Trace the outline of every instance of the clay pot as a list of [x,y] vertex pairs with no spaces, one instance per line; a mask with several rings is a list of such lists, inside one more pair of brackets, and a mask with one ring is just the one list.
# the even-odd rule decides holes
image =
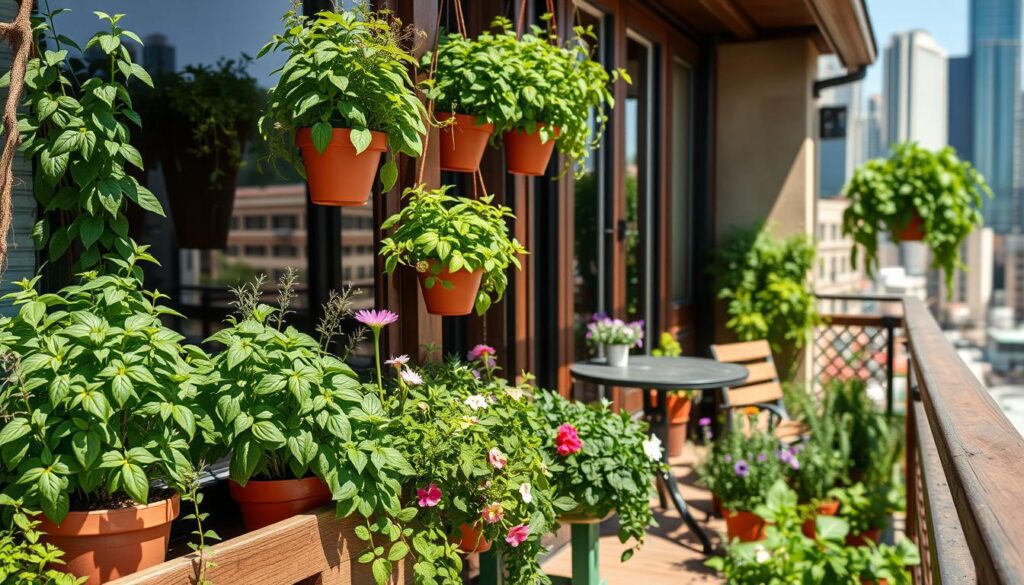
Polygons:
[[542,142],[539,131],[540,127],[545,125],[538,125],[537,129],[531,134],[523,130],[505,132],[503,137],[505,149],[507,169],[509,173],[530,176],[543,176],[547,169],[556,142],[555,138],[560,134],[560,129],[555,128],[553,137],[546,142]]
[[687,430],[693,402],[685,395],[667,394],[667,407],[669,423],[667,446],[668,457],[678,457],[682,455],[685,447]]
[[482,529],[480,525],[471,526],[463,524],[459,528],[461,536],[458,540],[453,540],[459,547],[462,552],[467,554],[487,552],[492,547],[492,542],[484,538],[482,534]]
[[805,536],[813,539],[816,534],[816,516],[835,516],[839,510],[840,503],[835,500],[829,500],[819,504],[815,514],[803,522],[802,531]]
[[924,239],[925,233],[923,218],[916,212],[914,212],[907,224],[897,235],[899,241],[920,241]]
[[[429,261],[431,268],[424,272],[418,273],[420,286],[427,309],[430,314],[446,316],[453,316],[466,315],[472,312],[481,283],[483,274],[482,270],[469,271],[461,269],[453,273],[444,268],[435,275],[433,271],[436,261]],[[431,288],[426,286],[426,279],[431,276],[435,276],[436,280]],[[440,281],[447,281],[451,283],[451,288],[446,288]]]
[[229,483],[230,494],[239,505],[244,526],[247,531],[255,530],[299,514],[318,508],[330,502],[332,498],[331,492],[325,482],[317,477],[294,480],[250,481],[243,486],[232,480]]
[[361,206],[368,202],[382,154],[387,151],[387,134],[372,131],[371,143],[366,150],[358,154],[350,139],[351,129],[333,128],[332,139],[322,154],[317,151],[313,143],[311,128],[300,128],[296,136],[296,144],[301,150],[312,202],[316,204],[330,206]]
[[734,511],[727,509],[722,509],[725,518],[727,529],[727,536],[730,541],[737,537],[742,542],[753,542],[765,539],[765,531],[767,523],[763,518],[752,512],[746,511]]
[[480,162],[487,147],[488,141],[494,130],[494,125],[490,123],[481,123],[478,117],[461,114],[441,113],[437,116],[438,121],[443,122],[454,118],[454,124],[442,125],[439,135],[440,169],[458,172],[476,172],[479,168]]
[[180,513],[180,497],[176,494],[171,498],[143,506],[122,509],[85,512],[70,512],[59,526],[42,516],[40,528],[45,533],[42,540],[63,550],[65,564],[53,568],[81,577],[87,577],[87,585],[98,585],[162,563],[165,559],[169,540],[171,523]]
[[878,544],[881,540],[881,529],[877,528],[873,528],[856,534],[848,534],[845,540],[845,545],[854,547],[861,546],[867,546],[868,541],[873,541]]

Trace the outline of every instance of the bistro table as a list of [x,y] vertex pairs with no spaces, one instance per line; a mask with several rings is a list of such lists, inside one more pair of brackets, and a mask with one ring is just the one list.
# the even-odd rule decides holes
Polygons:
[[[656,357],[630,356],[628,366],[623,368],[606,365],[605,359],[597,359],[571,364],[570,370],[573,377],[578,380],[614,387],[637,388],[643,390],[644,414],[665,446],[668,442],[669,418],[667,412],[667,391],[682,389],[700,390],[730,387],[743,383],[749,374],[747,368],[741,365],[719,362],[708,358],[686,357]],[[713,549],[707,535],[691,515],[671,471],[666,471],[658,476],[659,496],[662,508],[666,507],[665,495],[667,491],[686,524],[702,543],[704,554],[711,554]],[[657,405],[652,404],[650,392],[657,391]],[[662,456],[668,465],[667,449]]]

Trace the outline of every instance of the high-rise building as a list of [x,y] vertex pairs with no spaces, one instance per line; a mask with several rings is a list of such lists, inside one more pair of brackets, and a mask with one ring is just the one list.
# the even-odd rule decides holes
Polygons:
[[965,268],[955,270],[952,282],[952,289],[947,289],[942,271],[934,271],[929,276],[929,281],[937,283],[938,291],[933,295],[937,304],[936,308],[949,324],[984,326],[993,296],[994,239],[992,230],[986,227],[977,229],[971,233],[961,247],[960,256]]
[[948,115],[947,120],[949,145],[955,149],[960,157],[965,160],[973,160],[974,121],[973,92],[973,59],[969,56],[952,57],[948,61]]
[[1022,220],[1014,191],[1016,126],[1015,121],[1020,95],[1020,77],[1022,0],[971,0],[970,33],[973,68],[974,135],[971,160],[985,177],[995,197],[984,206],[986,224],[998,233],[1007,233],[1021,226]]
[[948,79],[946,51],[925,31],[916,30],[893,35],[885,51],[884,66],[884,134],[887,147],[899,142],[914,141],[927,148],[938,149],[948,145],[947,122],[947,87]]
[[[822,131],[819,142],[819,197],[833,197],[841,194],[843,188],[856,166],[862,162],[863,140],[861,119],[862,83],[858,81],[821,90],[818,103],[824,131],[827,119],[829,124],[834,124],[839,131],[829,136]],[[818,65],[818,79],[841,76],[847,72],[835,55],[819,56]]]
[[155,75],[159,73],[170,73],[176,71],[176,51],[174,46],[168,43],[166,35],[157,33],[149,35],[145,39],[145,44],[143,50],[143,64],[150,74]]
[[884,141],[882,130],[883,122],[883,112],[882,95],[877,93],[869,96],[867,103],[867,109],[863,119],[864,129],[862,133],[863,139],[862,143],[863,151],[860,157],[862,161],[884,156],[888,150],[888,146]]

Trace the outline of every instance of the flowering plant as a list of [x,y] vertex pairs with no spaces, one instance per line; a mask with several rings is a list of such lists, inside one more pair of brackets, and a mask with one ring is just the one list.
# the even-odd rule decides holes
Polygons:
[[724,435],[711,442],[710,421],[702,418],[700,422],[710,446],[705,459],[698,467],[698,473],[702,482],[720,501],[724,509],[735,511],[752,511],[762,503],[771,485],[784,477],[785,468],[798,469],[801,465],[796,451],[784,446],[770,434],[753,429],[744,433],[743,427],[746,420],[737,420]]
[[541,432],[545,438],[545,449],[553,461],[550,468],[553,478],[554,491],[559,500],[569,497],[574,503],[572,514],[601,519],[613,511],[619,514],[619,537],[621,541],[636,540],[636,545],[623,552],[622,561],[628,560],[643,543],[646,529],[656,525],[649,502],[653,492],[653,481],[656,474],[664,470],[660,440],[648,433],[645,422],[633,420],[628,412],[611,412],[608,401],[587,405],[566,399],[554,392],[538,391],[534,401],[547,427]]
[[644,321],[625,322],[620,319],[615,319],[605,316],[596,319],[588,325],[587,339],[591,344],[600,345],[625,345],[643,347],[644,329]]

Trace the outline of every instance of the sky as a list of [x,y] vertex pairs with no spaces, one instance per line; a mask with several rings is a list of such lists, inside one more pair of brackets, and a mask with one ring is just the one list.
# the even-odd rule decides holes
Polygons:
[[968,51],[968,12],[969,0],[867,0],[868,11],[873,24],[879,52],[876,63],[869,68],[865,85],[865,95],[880,93],[882,89],[882,72],[883,52],[893,34],[916,29],[926,30],[935,38],[939,45],[946,49],[950,56],[965,55]]

